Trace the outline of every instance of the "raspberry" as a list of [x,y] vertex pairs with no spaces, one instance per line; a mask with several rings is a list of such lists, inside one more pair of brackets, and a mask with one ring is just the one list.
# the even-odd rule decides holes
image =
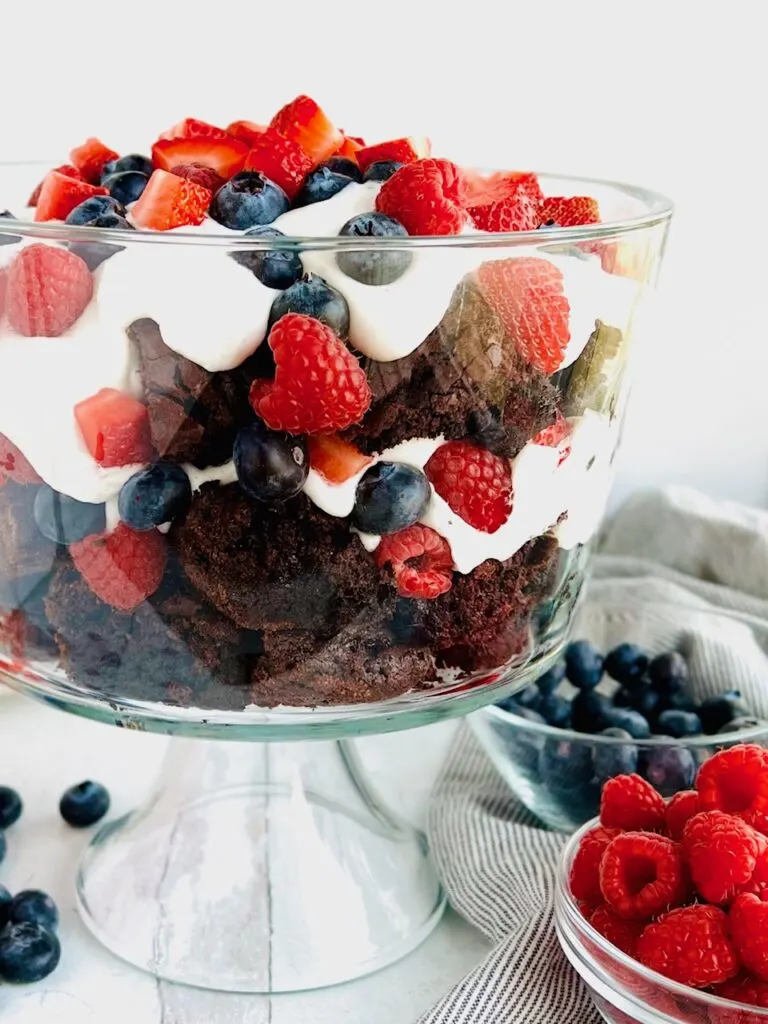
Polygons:
[[165,538],[156,530],[138,533],[121,522],[112,534],[94,535],[70,545],[69,550],[75,565],[95,595],[114,608],[125,611],[133,609],[158,589],[164,572],[167,555]]
[[675,793],[667,803],[665,813],[666,830],[673,839],[681,840],[686,822],[699,812],[698,795],[694,790],[686,790]]
[[629,920],[621,918],[606,904],[601,904],[592,914],[589,918],[590,924],[605,938],[628,955],[634,957],[639,937],[644,927],[644,922],[635,920]]
[[647,919],[658,913],[683,902],[689,892],[688,879],[681,846],[669,838],[646,832],[625,832],[612,840],[604,852],[600,866],[600,886],[604,899],[619,916],[626,918]]
[[403,597],[433,599],[451,590],[453,561],[449,543],[433,530],[420,524],[415,524],[405,529],[383,537],[375,551],[374,557],[377,565],[381,567],[389,565],[393,574],[398,591]]
[[512,482],[509,462],[486,449],[467,441],[451,441],[439,447],[426,464],[425,473],[437,492],[457,515],[476,529],[490,534],[495,532],[508,520],[512,507]]
[[604,827],[644,831],[662,831],[664,827],[666,806],[662,797],[648,782],[636,774],[617,776],[607,781],[602,789],[600,811],[600,822]]
[[[715,994],[721,998],[745,1004],[768,1009],[768,982],[745,973],[743,973],[715,987]],[[766,1020],[764,1015],[745,1013],[738,1011],[718,1011],[716,1018],[717,1024],[760,1024]]]
[[593,223],[598,223],[600,219],[599,208],[597,201],[589,197],[577,196],[575,197],[552,197],[543,199],[540,209],[540,223],[546,223],[551,220],[558,226],[567,227]]
[[274,380],[270,382],[257,381],[251,392],[251,402],[255,411],[271,429],[287,431],[294,434],[328,432],[344,429],[359,421],[368,409],[372,396],[366,377],[357,360],[330,328],[313,317],[290,313],[280,318],[271,330],[268,341],[275,358],[276,368]]
[[751,885],[756,870],[765,857],[768,846],[766,839],[739,818],[719,811],[697,813],[684,827],[683,846],[693,881],[699,894],[709,903],[725,903]]
[[450,235],[459,234],[466,221],[467,215],[463,205],[465,197],[465,187],[461,172],[455,164],[443,159],[426,158],[403,166],[383,184],[376,198],[376,209],[400,221],[410,235]]
[[75,323],[91,300],[93,292],[93,280],[89,268],[80,257],[66,250],[37,243],[20,250],[10,267],[6,300],[8,318],[15,331],[26,336],[57,337]]
[[570,305],[563,291],[563,275],[559,268],[547,260],[534,257],[526,257],[485,262],[476,272],[480,290],[488,303],[496,312],[524,358],[543,373],[550,374],[559,369],[570,338]]
[[619,829],[608,829],[597,826],[584,836],[574,857],[569,878],[570,889],[575,898],[594,905],[603,901],[600,887],[599,872],[600,863],[604,852],[611,840],[621,833]]
[[730,908],[730,923],[735,946],[744,966],[763,981],[768,981],[768,893],[764,892],[758,895],[750,893],[743,893],[737,896]]
[[696,988],[703,988],[726,981],[738,973],[739,963],[736,951],[730,937],[727,915],[718,907],[702,905],[674,909],[646,927],[638,940],[637,959],[646,966],[677,982]]
[[702,765],[695,783],[701,810],[718,810],[738,816],[764,834],[768,834],[768,751],[755,745],[744,744],[732,747],[718,752]]
[[475,227],[482,231],[490,232],[535,231],[540,222],[539,202],[524,193],[510,195],[487,205],[472,207],[469,212]]
[[0,433],[0,471],[19,484],[41,483],[42,480],[20,450],[6,437]]
[[191,181],[215,194],[227,181],[213,169],[202,164],[192,164],[176,165],[171,169],[171,173]]

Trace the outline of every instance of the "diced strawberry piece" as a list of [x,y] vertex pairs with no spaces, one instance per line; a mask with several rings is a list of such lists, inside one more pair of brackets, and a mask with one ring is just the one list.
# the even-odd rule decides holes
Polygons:
[[225,183],[225,179],[211,168],[202,165],[194,164],[187,164],[183,165],[178,165],[172,168],[171,173],[191,181],[199,185],[208,190],[213,194],[219,190]]
[[205,219],[213,194],[207,189],[188,179],[163,170],[155,170],[149,180],[141,196],[132,208],[131,213],[132,219],[136,227],[163,231],[186,225],[199,225]]
[[227,127],[227,132],[240,141],[244,143],[250,148],[255,142],[267,129],[267,127],[248,120],[241,120],[230,123]]
[[104,165],[110,161],[115,160],[120,156],[117,152],[110,149],[93,136],[82,145],[73,149],[70,153],[70,161],[78,170],[84,179],[93,184],[98,184]]
[[38,243],[26,247],[19,252],[11,264],[8,273],[6,304],[8,319],[14,330],[27,337],[57,337],[75,323],[90,302],[93,292],[93,279],[87,264],[77,255],[65,249]]
[[541,207],[541,223],[552,221],[557,225],[563,227],[576,226],[600,222],[599,204],[594,198],[583,196],[573,197],[550,197],[543,200]]
[[463,175],[465,183],[468,209],[477,206],[488,205],[512,195],[526,194],[540,203],[543,199],[543,194],[537,176],[532,172],[498,172],[488,175],[482,175],[468,169],[463,169]]
[[[74,178],[78,180],[83,180],[82,176],[76,167],[69,164],[65,164],[53,169],[54,171],[67,177]],[[29,199],[27,205],[31,207],[36,207],[43,184],[42,180],[34,190]]]
[[39,222],[51,220],[65,220],[69,213],[84,201],[94,196],[109,194],[107,189],[68,176],[52,170],[43,180],[37,202],[34,219]]
[[211,168],[224,178],[229,179],[242,169],[248,149],[246,144],[230,136],[212,139],[203,137],[186,138],[157,141],[152,148],[152,160],[154,165],[165,171],[171,171],[174,166],[196,163]]
[[427,137],[419,136],[411,136],[383,142],[370,146],[361,148],[357,153],[357,157],[360,168],[364,171],[373,163],[381,161],[392,161],[407,164],[431,155],[431,142]]
[[315,165],[325,160],[336,152],[343,142],[343,134],[331,122],[316,102],[306,95],[300,95],[290,103],[283,107],[271,120],[270,127],[285,138],[298,144],[311,159]]
[[24,455],[6,436],[0,433],[0,472],[19,484],[42,483],[41,479]]
[[195,118],[185,118],[160,135],[157,140],[168,140],[202,138],[215,139],[226,139],[231,135],[228,131]]
[[466,189],[466,207],[474,224],[479,230],[494,232],[536,230],[541,220],[539,211],[542,193],[536,176],[529,172],[499,172],[486,177],[470,171],[463,172]]
[[282,188],[291,200],[297,194],[305,177],[313,168],[314,162],[298,143],[283,137],[273,130],[268,128],[255,143],[246,158],[244,170],[256,170]]
[[136,399],[111,388],[105,388],[74,406],[74,414],[88,450],[98,464],[104,467],[115,467],[147,462],[152,455],[148,409]]
[[69,549],[73,562],[94,594],[107,604],[125,612],[133,609],[157,590],[162,580],[167,560],[167,544],[163,535],[156,530],[136,532],[121,522],[111,534],[93,535],[71,545]]
[[334,155],[348,159],[357,162],[357,153],[364,148],[365,144],[362,139],[345,135],[344,136],[343,142]]
[[331,484],[340,484],[359,473],[372,462],[372,458],[361,453],[355,446],[335,435],[318,435],[307,438],[310,466]]

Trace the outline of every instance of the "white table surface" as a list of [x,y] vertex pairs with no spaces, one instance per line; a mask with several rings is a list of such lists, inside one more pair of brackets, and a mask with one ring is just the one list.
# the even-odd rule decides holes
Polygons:
[[[219,995],[161,983],[114,958],[99,945],[81,923],[75,909],[74,882],[79,854],[92,834],[69,828],[58,815],[58,799],[65,788],[88,777],[106,784],[112,795],[111,815],[117,815],[138,803],[150,786],[165,749],[167,739],[87,722],[11,694],[0,698],[0,782],[18,789],[25,803],[23,818],[7,832],[8,855],[0,867],[0,882],[13,891],[37,886],[51,893],[61,909],[62,962],[57,970],[44,982],[24,987],[0,986],[0,1016],[4,1024],[204,1024],[353,1024],[409,1024],[488,952],[483,937],[450,910],[427,941],[407,959],[360,981],[315,993],[273,997]],[[383,791],[415,820],[422,816],[427,794],[455,725],[449,722],[427,729],[366,740],[365,762]]]

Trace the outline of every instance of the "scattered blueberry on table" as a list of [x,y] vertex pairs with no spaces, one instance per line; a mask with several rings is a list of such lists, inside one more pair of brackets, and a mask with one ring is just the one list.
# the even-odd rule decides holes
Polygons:
[[58,965],[61,954],[60,943],[55,933],[38,924],[23,922],[7,924],[0,934],[0,979],[6,982],[17,983],[30,983],[39,981],[48,976]]
[[5,786],[0,786],[0,830],[4,830],[12,826],[20,818],[23,808],[22,801],[18,793],[12,788]]
[[59,922],[59,915],[57,906],[51,897],[42,890],[22,890],[12,898],[8,911],[8,920],[15,924],[28,923],[35,924],[50,930],[55,930]]
[[82,828],[89,827],[103,818],[109,810],[110,798],[108,791],[103,785],[92,781],[86,780],[68,789],[62,796],[60,802],[60,812],[65,821],[73,827]]

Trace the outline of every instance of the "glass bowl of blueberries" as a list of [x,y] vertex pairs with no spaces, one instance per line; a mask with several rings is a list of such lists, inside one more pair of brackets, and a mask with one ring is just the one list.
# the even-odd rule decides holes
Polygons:
[[625,606],[586,601],[562,658],[527,688],[471,716],[469,720],[487,754],[519,800],[547,826],[571,833],[597,814],[602,784],[616,775],[635,772],[648,780],[665,797],[690,788],[699,765],[717,750],[743,741],[768,746],[768,622],[719,608],[651,601]]

